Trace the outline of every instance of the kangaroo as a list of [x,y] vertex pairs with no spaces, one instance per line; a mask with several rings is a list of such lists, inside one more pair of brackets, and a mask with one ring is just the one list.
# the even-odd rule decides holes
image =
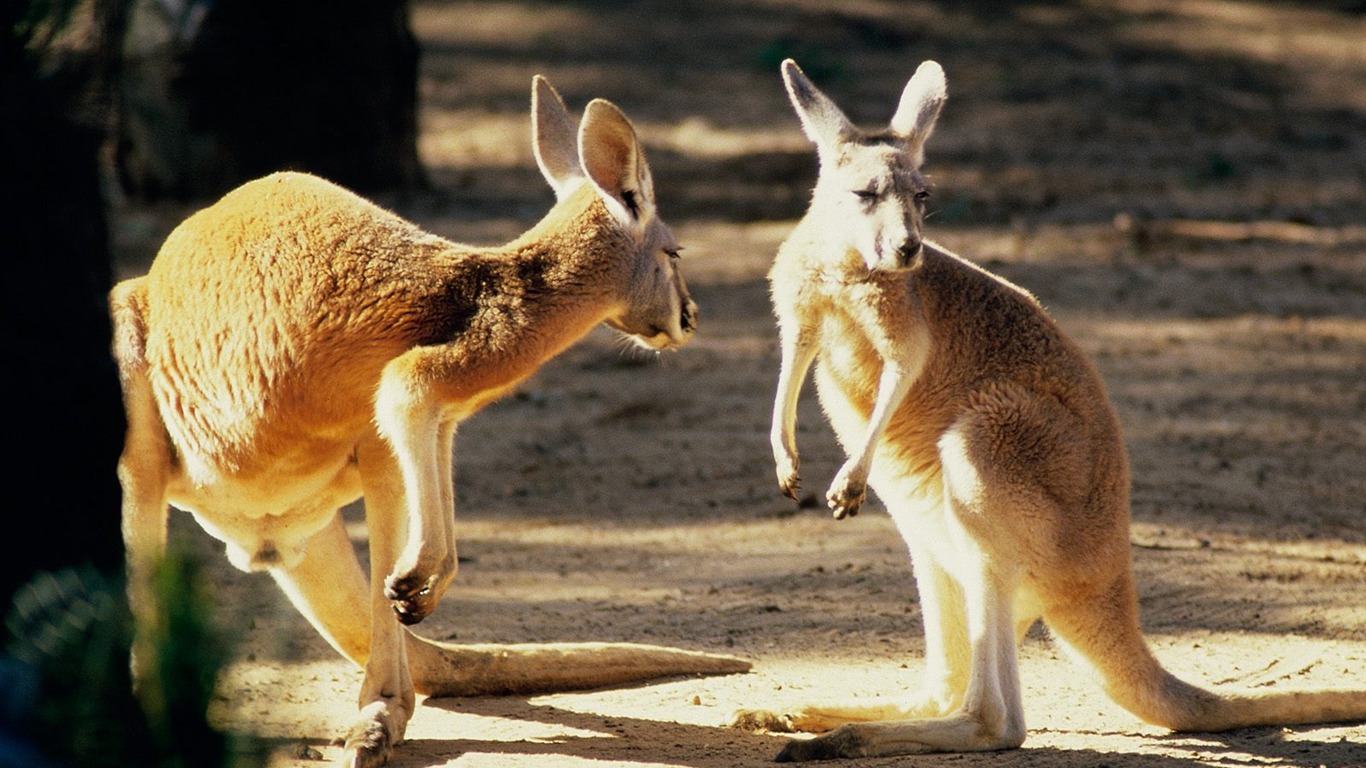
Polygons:
[[782,349],[771,435],[780,488],[795,499],[800,481],[795,425],[800,386],[814,362],[819,401],[847,456],[826,496],[836,519],[856,514],[872,485],[906,542],[916,573],[926,637],[924,688],[904,701],[813,704],[788,712],[741,710],[732,724],[743,728],[826,733],[787,744],[777,757],[782,761],[1018,748],[1026,738],[1015,644],[1039,618],[1116,702],[1147,722],[1181,731],[1220,731],[1244,726],[1366,720],[1366,691],[1209,692],[1175,678],[1156,661],[1140,631],[1128,536],[1128,462],[1117,417],[1098,372],[1031,294],[922,238],[929,185],[922,173],[923,150],[947,97],[944,73],[936,62],[923,62],[906,86],[888,130],[861,131],[789,59],[781,68],[788,96],[819,157],[819,173],[808,211],[779,249],[768,277]]
[[[167,545],[168,505],[190,512],[205,531],[225,543],[229,560],[244,571],[268,571],[302,614],[339,653],[365,668],[357,719],[345,741],[344,764],[364,768],[385,764],[403,737],[418,693],[447,696],[591,688],[674,675],[741,672],[750,665],[733,657],[636,644],[546,644],[457,646],[430,641],[405,629],[433,612],[457,570],[451,447],[459,423],[530,376],[542,364],[603,322],[650,350],[674,349],[689,341],[698,314],[677,265],[679,245],[656,211],[651,173],[631,122],[609,101],[589,102],[579,124],[544,77],[535,77],[532,90],[533,142],[537,164],[558,198],[546,217],[504,247],[482,248],[445,241],[327,181],[302,173],[279,173],[246,183],[182,223],[167,238],[146,275],[118,283],[109,296],[128,425],[120,467],[131,604],[139,623],[132,661],[135,679],[146,681],[155,642],[146,627],[156,612],[150,572]],[[342,522],[339,508],[363,496],[370,543],[369,583]]]

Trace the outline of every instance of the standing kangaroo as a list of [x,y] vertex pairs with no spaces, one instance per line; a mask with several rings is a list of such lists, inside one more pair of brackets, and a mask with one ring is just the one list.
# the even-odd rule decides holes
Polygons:
[[[415,694],[462,695],[588,688],[677,674],[743,672],[749,664],[731,657],[631,644],[562,644],[460,647],[426,640],[399,625],[418,623],[435,609],[457,569],[451,447],[458,423],[532,375],[540,365],[604,322],[653,350],[682,346],[694,332],[696,310],[675,263],[679,246],[656,212],[651,175],[630,121],[610,102],[593,100],[578,126],[551,85],[537,76],[532,93],[534,148],[539,166],[558,202],[533,229],[503,248],[480,248],[448,242],[315,176],[285,172],[247,183],[185,221],[168,237],[146,276],[117,284],[110,299],[129,430],[118,471],[124,490],[123,524],[129,561],[130,600],[140,621],[133,657],[135,679],[146,679],[153,641],[143,627],[156,610],[150,571],[166,547],[168,504],[190,512],[205,530],[225,543],[232,564],[247,571],[268,570],[303,615],[340,653],[364,667],[359,718],[347,736],[344,759],[348,766],[381,766],[402,739],[415,705]],[[362,496],[370,542],[369,585],[338,510]]]
[[812,362],[821,404],[848,457],[826,495],[836,519],[857,513],[869,484],[878,492],[908,546],[916,573],[926,639],[924,688],[906,701],[803,706],[795,712],[741,711],[734,722],[740,727],[829,733],[786,745],[778,761],[1017,748],[1026,738],[1016,654],[1017,640],[1040,617],[1119,704],[1148,722],[1181,731],[1218,731],[1242,726],[1366,720],[1366,691],[1210,692],[1178,680],[1159,665],[1141,636],[1128,539],[1128,465],[1117,417],[1094,367],[1030,294],[921,238],[928,186],[921,172],[924,149],[947,95],[940,65],[924,62],[906,86],[888,131],[862,132],[788,60],[781,67],[788,94],[806,133],[818,150],[820,170],[808,212],[780,248],[769,276],[783,354],[771,433],[780,487],[794,498],[798,488],[798,457],[794,434],[799,390]]

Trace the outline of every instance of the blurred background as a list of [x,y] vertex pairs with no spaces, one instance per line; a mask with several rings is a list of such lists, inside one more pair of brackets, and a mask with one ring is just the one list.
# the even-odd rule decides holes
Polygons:
[[[1365,367],[1359,323],[1366,315],[1366,5],[1359,1],[1135,0],[1008,2],[857,0],[481,0],[473,3],[426,0],[24,0],[6,4],[0,78],[0,242],[5,258],[3,359],[11,442],[5,470],[13,521],[3,560],[6,603],[36,574],[86,567],[95,575],[49,595],[58,603],[121,573],[116,462],[123,429],[103,298],[114,280],[144,272],[162,239],[184,216],[247,179],[285,168],[311,171],[367,194],[442,235],[472,243],[505,241],[535,221],[554,201],[531,159],[528,110],[531,76],[546,74],[576,111],[594,96],[613,100],[636,122],[653,166],[661,211],[686,237],[694,281],[720,337],[767,323],[760,275],[782,233],[804,210],[816,163],[781,90],[778,63],[791,56],[863,126],[884,125],[906,80],[922,59],[938,59],[948,73],[950,100],[929,153],[934,235],[1031,287],[1063,315],[1130,317],[1135,335],[1090,339],[1129,419],[1164,408],[1160,390],[1127,387],[1124,376],[1174,337],[1135,341],[1153,319],[1258,317],[1281,321],[1345,318],[1348,324],[1282,339],[1282,347],[1332,357],[1314,368],[1316,395],[1292,398],[1296,408],[1324,407],[1312,436],[1324,453],[1242,465],[1246,445],[1220,460],[1260,485],[1298,467],[1329,471],[1322,520],[1288,532],[1359,540]],[[1242,374],[1184,367],[1193,389],[1223,386],[1285,355],[1258,327],[1237,331]],[[1155,516],[1168,501],[1158,484],[1137,483],[1135,514]],[[1211,417],[1223,406],[1186,393],[1178,398],[1182,413]],[[1237,419],[1275,418],[1289,407],[1282,401],[1252,402]],[[1167,434],[1191,452],[1225,445]],[[1138,469],[1161,473],[1166,464],[1139,451]]]

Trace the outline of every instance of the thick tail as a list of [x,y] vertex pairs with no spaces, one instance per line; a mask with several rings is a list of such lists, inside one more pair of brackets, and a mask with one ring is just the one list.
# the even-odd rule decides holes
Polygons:
[[1252,726],[1366,721],[1366,690],[1338,690],[1244,691],[1215,692],[1186,683],[1165,670],[1151,653],[1139,630],[1136,598],[1131,576],[1126,573],[1106,590],[1087,596],[1074,595],[1066,605],[1055,605],[1045,613],[1045,620],[1057,637],[1085,665],[1093,670],[1110,698],[1146,722],[1178,731],[1214,732]]
[[418,692],[430,696],[458,696],[544,693],[598,688],[677,676],[730,674],[749,671],[751,663],[735,657],[657,646],[626,643],[577,643],[452,645],[411,635],[407,650],[414,686]]
[[[738,658],[656,646],[616,643],[518,644],[457,645],[442,643],[405,631],[407,660],[416,691],[431,696],[461,696],[582,690],[677,676],[728,674],[749,671],[751,664]],[[370,618],[356,607],[370,604],[369,588],[340,515],[310,540],[302,561],[290,570],[274,569],[271,573],[303,615],[337,651],[364,667],[370,654]]]
[[1256,725],[1286,725],[1347,722],[1366,722],[1366,690],[1305,689],[1276,692],[1232,692],[1215,694],[1217,698],[1211,709],[1195,722],[1171,726],[1174,730],[1189,731],[1216,731]]

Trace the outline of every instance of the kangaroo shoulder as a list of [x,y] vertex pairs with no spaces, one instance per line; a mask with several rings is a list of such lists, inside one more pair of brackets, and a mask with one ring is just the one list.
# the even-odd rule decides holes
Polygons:
[[916,272],[918,288],[942,305],[986,316],[1002,315],[1016,321],[1030,315],[1051,323],[1045,307],[1031,292],[1002,276],[942,247],[926,242],[922,265]]

